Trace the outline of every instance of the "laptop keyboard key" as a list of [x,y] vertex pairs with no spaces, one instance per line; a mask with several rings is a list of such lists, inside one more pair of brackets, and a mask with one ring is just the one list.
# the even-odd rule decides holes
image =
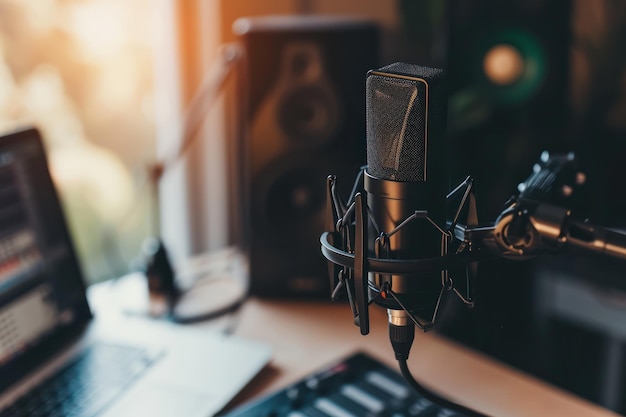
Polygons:
[[144,372],[153,364],[156,359],[153,355],[148,356],[145,351],[138,348],[103,344],[94,344],[83,355],[27,393],[12,405],[0,413],[0,417],[11,416],[22,416],[45,417],[52,416],[75,417],[92,417],[96,415],[121,394]]

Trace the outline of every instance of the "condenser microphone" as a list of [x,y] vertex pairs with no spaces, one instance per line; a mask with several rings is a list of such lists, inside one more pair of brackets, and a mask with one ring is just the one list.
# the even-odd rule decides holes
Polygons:
[[[448,194],[445,157],[446,97],[443,70],[397,63],[367,73],[366,88],[367,165],[362,169],[347,200],[343,199],[335,175],[327,177],[327,216],[326,231],[320,236],[321,252],[328,259],[333,299],[346,292],[356,325],[365,336],[369,331],[368,305],[372,302],[387,309],[389,317],[389,337],[402,374],[412,387],[428,400],[467,416],[482,415],[445,399],[423,387],[411,376],[407,362],[416,327],[426,331],[433,328],[438,308],[445,293],[452,291],[468,306],[473,306],[468,275],[467,298],[458,291],[447,271],[477,260],[481,245],[471,245],[475,236],[480,241],[493,230],[478,227],[472,181],[470,177]],[[448,223],[446,209],[449,203],[459,205]],[[459,219],[466,216],[470,229],[458,223]],[[455,246],[448,254],[449,243]],[[466,236],[468,229],[473,235]]]
[[[400,63],[368,72],[366,85],[367,145],[367,166],[364,177],[364,189],[367,195],[367,205],[371,222],[368,231],[368,252],[371,257],[393,259],[429,259],[445,255],[447,241],[438,226],[445,227],[445,209],[447,186],[445,156],[446,96],[444,89],[444,70]],[[427,272],[400,274],[368,273],[368,280],[371,286],[382,289],[382,297],[376,297],[374,302],[388,309],[391,340],[413,338],[414,324],[409,314],[420,317],[432,316],[447,271],[436,270]],[[384,296],[388,293],[396,294],[393,298]],[[419,219],[420,213],[429,220]]]

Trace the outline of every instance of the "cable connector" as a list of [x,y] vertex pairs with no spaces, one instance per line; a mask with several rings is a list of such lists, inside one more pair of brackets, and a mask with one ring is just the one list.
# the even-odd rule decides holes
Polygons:
[[410,350],[413,343],[415,331],[415,327],[412,322],[408,325],[399,326],[389,323],[389,337],[397,360],[407,360],[409,355]]

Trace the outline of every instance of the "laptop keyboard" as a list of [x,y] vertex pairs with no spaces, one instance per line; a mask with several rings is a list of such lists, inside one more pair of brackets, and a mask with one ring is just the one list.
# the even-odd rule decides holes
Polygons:
[[0,412],[0,417],[11,416],[42,416],[91,417],[95,416],[120,395],[143,373],[156,361],[156,357],[141,349],[132,347],[104,344],[94,344],[73,361],[19,399],[6,409]]

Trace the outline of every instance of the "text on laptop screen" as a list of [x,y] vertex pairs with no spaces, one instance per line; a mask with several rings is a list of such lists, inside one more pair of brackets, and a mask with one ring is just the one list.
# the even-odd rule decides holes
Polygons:
[[30,130],[30,136],[23,134],[21,140],[0,141],[0,365],[4,365],[58,330],[76,321],[76,305],[84,305],[84,289],[57,196],[51,181],[43,149],[36,132]]

